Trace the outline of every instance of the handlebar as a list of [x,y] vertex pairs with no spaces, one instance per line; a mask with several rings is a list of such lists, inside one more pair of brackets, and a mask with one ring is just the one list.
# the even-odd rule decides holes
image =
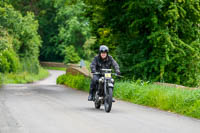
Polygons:
[[96,72],[91,74],[95,75],[100,75],[102,73],[98,72]]
[[[119,75],[116,73],[110,73],[113,75],[119,77],[124,77],[120,75]],[[95,75],[101,75],[103,73],[97,72],[91,74]]]

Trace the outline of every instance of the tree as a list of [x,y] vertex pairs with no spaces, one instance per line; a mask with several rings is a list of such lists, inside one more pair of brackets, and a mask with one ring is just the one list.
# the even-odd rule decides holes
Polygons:
[[63,6],[61,6],[58,10],[55,21],[58,23],[58,31],[59,33],[55,37],[57,41],[58,51],[59,53],[63,53],[64,52],[59,52],[63,50],[63,48],[72,44],[74,44],[76,52],[77,50],[78,52],[78,54],[82,57],[84,56],[84,52],[82,49],[83,46],[87,39],[89,38],[90,34],[89,22],[87,18],[84,15],[84,8],[86,7],[84,3],[80,0],[75,1],[77,2],[71,3],[67,3]]
[[64,59],[65,54],[62,54],[65,47],[72,44],[75,45],[75,48],[78,53],[81,57],[84,57],[84,52],[82,49],[82,47],[85,42],[89,37],[90,30],[89,23],[88,19],[84,16],[86,6],[85,5],[82,0],[56,0],[52,1],[46,0],[17,0],[15,1],[10,1],[15,7],[16,8],[22,12],[22,14],[26,14],[27,11],[30,11],[34,13],[39,22],[39,32],[43,42],[42,46],[40,50],[40,60],[53,61],[63,61]]
[[72,63],[78,63],[80,60],[80,56],[79,58],[77,51],[76,53],[75,49],[73,45],[70,45],[64,48],[66,49],[62,52],[65,52],[62,54],[65,54],[64,62],[65,64]]
[[97,37],[97,42],[101,42],[103,36],[99,36],[97,31],[101,29],[109,29],[110,33],[106,38],[112,38],[109,43],[114,49],[116,57],[120,63],[122,72],[128,76],[133,76],[137,78],[154,81],[158,81],[174,83],[192,86],[195,86],[199,84],[199,80],[200,70],[199,72],[200,54],[199,52],[200,48],[199,36],[200,34],[199,30],[200,11],[199,0],[163,0],[159,1],[155,0],[142,0],[144,1],[136,0],[118,1],[110,0],[85,0],[85,3],[90,7],[87,11],[93,27],[93,32]]
[[15,10],[12,6],[6,3],[0,3],[0,28],[2,29],[1,36],[0,35],[1,40],[0,47],[3,48],[2,55],[2,60],[6,65],[2,65],[2,67],[8,66],[7,67],[4,72],[9,72],[13,71],[15,72],[17,68],[15,68],[16,64],[20,64],[18,62],[18,57],[22,66],[22,70],[34,73],[38,73],[39,69],[39,63],[38,59],[39,53],[39,46],[41,45],[41,41],[40,37],[37,32],[38,28],[38,23],[35,19],[33,14],[29,12],[28,12],[26,16],[22,16],[20,12]]

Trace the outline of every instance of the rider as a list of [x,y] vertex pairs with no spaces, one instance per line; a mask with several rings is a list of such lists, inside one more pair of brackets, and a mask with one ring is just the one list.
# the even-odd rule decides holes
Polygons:
[[[117,63],[112,57],[113,56],[108,55],[109,51],[109,48],[107,46],[103,45],[101,45],[99,49],[99,55],[94,58],[90,66],[91,70],[92,73],[99,72],[100,72],[101,69],[111,69],[112,66],[114,68],[116,73],[119,75],[120,75],[119,65]],[[93,75],[93,77],[91,81],[90,90],[89,94],[88,101],[92,101],[94,97],[94,93],[96,89],[96,84],[97,84],[100,77],[99,75]]]

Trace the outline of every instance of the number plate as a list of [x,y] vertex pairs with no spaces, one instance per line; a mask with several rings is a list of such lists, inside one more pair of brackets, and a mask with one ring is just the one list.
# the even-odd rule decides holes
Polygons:
[[111,73],[105,73],[105,78],[111,78]]

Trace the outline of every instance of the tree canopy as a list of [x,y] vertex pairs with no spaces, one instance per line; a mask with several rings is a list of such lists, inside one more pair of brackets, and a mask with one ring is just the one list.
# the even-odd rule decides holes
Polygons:
[[124,1],[108,0],[84,0],[90,6],[87,10],[89,16],[93,27],[93,33],[98,37],[97,42],[99,45],[103,43],[111,47],[114,52],[113,52],[120,63],[121,68],[124,74],[132,76],[137,79],[139,78],[154,81],[158,81],[174,83],[192,86],[198,85],[199,83],[200,65],[199,67],[200,59],[200,43],[199,39],[200,35],[199,29],[200,23],[200,0],[141,0],[128,0]]

